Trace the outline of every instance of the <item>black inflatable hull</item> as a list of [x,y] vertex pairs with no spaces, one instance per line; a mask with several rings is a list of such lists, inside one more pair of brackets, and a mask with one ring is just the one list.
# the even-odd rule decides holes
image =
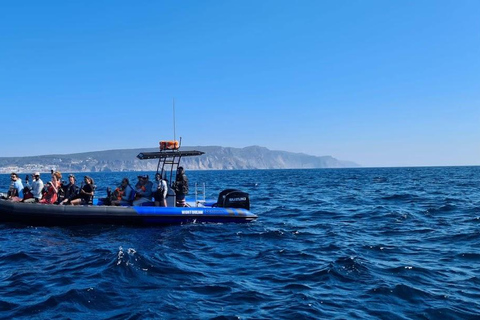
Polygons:
[[191,223],[215,223],[238,222],[248,222],[256,219],[258,217],[245,209],[228,208],[190,207],[183,208],[171,207],[121,207],[97,205],[82,206],[60,205],[49,205],[33,203],[17,203],[0,199],[0,222],[12,222],[33,225],[74,225],[97,224],[109,224],[149,226],[158,225],[180,224]]

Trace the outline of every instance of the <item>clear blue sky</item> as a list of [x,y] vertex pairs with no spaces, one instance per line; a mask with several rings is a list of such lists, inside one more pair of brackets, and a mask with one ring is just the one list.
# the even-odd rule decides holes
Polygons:
[[258,145],[271,149],[290,151],[354,161],[364,166],[480,165],[480,0],[422,1],[319,1],[248,0],[134,1],[27,1],[0,1],[0,111],[1,131],[0,156],[19,156],[129,148],[156,147],[159,140],[173,138],[172,99],[176,100],[176,133],[183,138],[183,145],[212,145],[239,147]]

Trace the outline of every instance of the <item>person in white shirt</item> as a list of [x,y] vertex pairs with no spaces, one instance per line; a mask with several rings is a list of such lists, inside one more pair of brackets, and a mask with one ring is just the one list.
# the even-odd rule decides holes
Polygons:
[[37,202],[42,199],[42,191],[44,187],[44,184],[40,177],[40,173],[39,172],[35,172],[33,175],[32,188],[32,193],[36,202]]
[[154,197],[155,201],[155,206],[166,207],[167,205],[166,199],[167,195],[168,189],[167,183],[165,179],[162,179],[161,173],[157,173],[155,177],[155,181],[152,187],[152,193]]
[[39,202],[42,198],[43,194],[42,193],[44,185],[42,180],[40,178],[40,173],[38,172],[34,172],[36,173],[32,174],[33,180],[31,185],[30,186],[29,180],[29,176],[27,175],[25,179],[26,179],[26,186],[30,191],[33,197],[29,198],[23,200],[24,203],[28,203]]

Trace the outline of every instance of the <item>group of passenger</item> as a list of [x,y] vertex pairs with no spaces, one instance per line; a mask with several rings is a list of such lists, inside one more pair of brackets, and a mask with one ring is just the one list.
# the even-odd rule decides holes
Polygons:
[[104,203],[119,206],[131,205],[136,206],[141,206],[144,204],[153,202],[154,206],[167,207],[167,202],[168,186],[166,177],[162,177],[161,173],[156,173],[154,182],[151,182],[148,175],[141,175],[137,177],[138,181],[134,188],[131,186],[128,178],[123,178],[120,186],[115,189],[113,193],[107,189],[107,198],[102,199]]
[[32,183],[29,182],[29,174],[25,177],[25,187],[17,173],[13,172],[10,174],[11,182],[7,195],[1,198],[16,202],[69,205],[92,204],[95,190],[94,180],[90,176],[85,176],[81,187],[76,186],[76,177],[71,173],[68,178],[69,180],[68,185],[62,181],[62,176],[61,172],[51,170],[51,178],[45,185],[42,180],[39,172],[32,173]]
[[[45,185],[42,180],[39,172],[32,173],[32,183],[29,182],[29,175],[25,177],[26,183],[24,186],[20,177],[14,172],[11,173],[11,184],[7,194],[1,198],[16,202],[69,205],[84,205],[93,204],[93,200],[95,193],[95,186],[94,181],[90,176],[85,176],[80,188],[76,184],[76,177],[72,173],[68,177],[68,183],[62,182],[62,172],[51,170],[51,178]],[[107,198],[102,199],[103,203],[107,205],[122,206],[130,205],[137,206],[153,202],[154,206],[166,207],[168,190],[167,179],[158,172],[155,176],[155,181],[151,182],[148,175],[140,175],[134,188],[131,186],[128,178],[123,178],[120,185],[112,193],[110,188],[107,188]],[[188,192],[188,179],[182,166],[177,168],[176,180],[171,186],[176,195],[177,202],[176,206],[186,207],[185,196]]]

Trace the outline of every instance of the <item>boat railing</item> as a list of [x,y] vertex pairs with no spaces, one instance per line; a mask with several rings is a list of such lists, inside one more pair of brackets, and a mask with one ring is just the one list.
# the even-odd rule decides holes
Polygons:
[[[201,188],[200,192],[199,189],[199,187],[197,183],[195,183],[195,203],[197,207],[201,204],[203,205],[206,201],[206,188],[205,183],[202,183]],[[199,200],[199,195],[202,196],[203,196],[203,200]]]

